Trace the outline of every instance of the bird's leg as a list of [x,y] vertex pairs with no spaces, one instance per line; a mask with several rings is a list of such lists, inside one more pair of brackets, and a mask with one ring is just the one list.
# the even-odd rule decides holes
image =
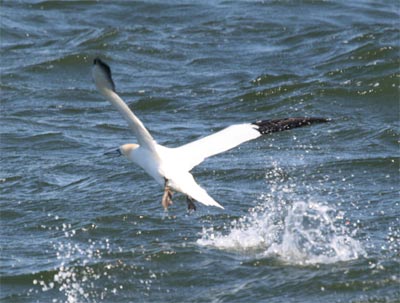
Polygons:
[[191,211],[196,211],[196,205],[194,203],[194,199],[189,196],[186,196],[186,201],[188,206],[188,210]]
[[163,196],[162,201],[162,205],[166,211],[171,204],[172,206],[172,197],[173,193],[171,189],[168,185],[168,181],[169,180],[165,179],[164,193]]

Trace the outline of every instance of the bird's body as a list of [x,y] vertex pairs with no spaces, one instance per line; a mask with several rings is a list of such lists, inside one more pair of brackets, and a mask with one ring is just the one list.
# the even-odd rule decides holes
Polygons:
[[155,153],[136,144],[126,144],[120,147],[121,153],[127,157],[130,160],[139,166],[159,184],[164,187],[167,186],[170,190],[183,193],[187,196],[195,200],[200,201],[206,205],[211,205],[223,208],[220,204],[207,194],[208,193],[196,183],[188,168],[191,164],[189,160],[186,156],[191,156],[178,148],[169,148],[156,143],[154,147]]
[[260,137],[261,135],[307,125],[313,123],[328,122],[323,118],[309,118],[305,117],[258,121],[253,123],[248,123],[233,125],[211,135],[179,147],[171,148],[160,145],[156,142],[140,120],[134,114],[116,92],[109,66],[96,57],[92,73],[93,78],[98,89],[118,110],[128,123],[139,144],[125,144],[119,147],[116,151],[138,165],[160,185],[164,187],[164,192],[162,204],[166,210],[172,202],[172,191],[180,192],[186,195],[189,209],[195,209],[194,200],[208,206],[223,207],[217,202],[201,187],[197,184],[190,172],[193,168],[209,157],[226,151],[244,142]]

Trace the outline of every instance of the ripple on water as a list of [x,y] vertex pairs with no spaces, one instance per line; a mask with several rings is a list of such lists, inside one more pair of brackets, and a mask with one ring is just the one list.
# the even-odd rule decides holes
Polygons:
[[[398,5],[396,1],[384,1],[378,5],[371,1],[204,1],[200,3],[99,1],[2,1],[1,10],[1,154],[0,188],[2,201],[1,226],[1,300],[9,302],[276,302],[398,302],[400,218],[398,209],[398,124],[399,54]],[[160,190],[140,169],[122,160],[102,157],[102,151],[133,139],[124,120],[96,90],[91,79],[90,70],[94,56],[100,56],[111,65],[118,90],[159,142],[175,146],[194,140],[233,123],[293,115],[318,115],[332,117],[333,123],[269,136],[209,160],[194,172],[196,179],[227,207],[225,212],[200,207],[197,213],[189,216],[184,211],[184,197],[177,197],[169,215],[164,215],[160,207]]]

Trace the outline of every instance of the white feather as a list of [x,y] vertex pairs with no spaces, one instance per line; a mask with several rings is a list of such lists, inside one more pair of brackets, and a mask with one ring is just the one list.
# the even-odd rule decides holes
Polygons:
[[247,141],[252,140],[261,136],[260,132],[257,130],[257,126],[252,124],[236,124],[228,127],[218,132],[174,149],[174,151],[178,154],[181,161],[180,165],[189,171],[209,157],[226,151],[231,149]]
[[151,135],[140,120],[136,116],[129,108],[126,104],[113,89],[113,85],[109,84],[110,79],[106,76],[103,69],[99,65],[95,64],[92,70],[92,75],[95,82],[96,86],[106,99],[113,104],[127,122],[138,141],[141,146],[155,152],[155,142]]

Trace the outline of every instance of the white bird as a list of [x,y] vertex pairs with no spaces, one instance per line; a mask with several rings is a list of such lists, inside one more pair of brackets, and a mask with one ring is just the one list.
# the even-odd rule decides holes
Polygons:
[[138,165],[160,185],[164,188],[162,204],[165,210],[172,204],[172,197],[173,191],[180,192],[187,196],[188,210],[196,210],[195,200],[207,206],[223,207],[217,202],[200,186],[196,182],[190,172],[193,168],[209,157],[223,152],[233,148],[244,142],[257,138],[262,135],[308,125],[315,123],[327,122],[329,120],[322,118],[304,117],[257,121],[258,122],[232,125],[209,136],[176,148],[168,148],[157,143],[143,124],[120,97],[116,92],[109,66],[100,59],[96,58],[93,65],[92,74],[95,83],[98,90],[108,101],[112,103],[128,123],[139,144],[124,144],[114,151],[124,156]]

